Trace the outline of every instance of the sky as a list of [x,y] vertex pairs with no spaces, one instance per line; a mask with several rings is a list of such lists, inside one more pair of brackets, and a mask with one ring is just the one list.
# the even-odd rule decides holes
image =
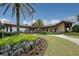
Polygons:
[[[37,3],[37,5],[36,3],[34,7],[36,11],[35,15],[34,13],[33,22],[31,16],[29,19],[29,17],[24,20],[21,16],[20,23],[23,24],[27,24],[25,23],[30,24],[31,24],[37,20],[38,19],[42,19],[43,20],[45,25],[49,24],[53,24],[59,22],[63,20],[69,20],[73,21],[71,20],[75,21],[76,17],[77,14],[78,16],[79,12],[79,4],[75,3],[77,4],[66,4],[62,3],[64,4],[59,3],[61,4],[51,3],[52,4],[44,3],[39,4],[41,3]],[[0,8],[0,20],[7,20],[13,23],[16,23],[16,20],[15,15],[12,19],[11,14],[11,8],[8,10],[6,15],[4,16],[2,15],[3,11],[5,8],[1,9],[3,8]]]

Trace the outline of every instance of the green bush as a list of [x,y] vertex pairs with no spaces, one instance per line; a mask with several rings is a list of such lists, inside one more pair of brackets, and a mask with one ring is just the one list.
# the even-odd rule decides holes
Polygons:
[[36,41],[36,40],[38,37],[34,35],[29,34],[31,35],[27,34],[21,34],[19,35],[11,36],[3,38],[0,38],[0,46],[5,46],[3,45],[9,44],[13,45],[24,41]]
[[4,35],[7,36],[11,36],[15,34],[16,33],[11,33],[5,32]]
[[47,32],[42,32],[39,34],[47,34]]
[[79,32],[79,25],[74,25],[72,28],[72,32]]
[[[3,36],[4,34],[4,37],[9,36],[11,36],[15,34],[15,33],[4,32]],[[2,38],[2,32],[0,30],[0,38]]]

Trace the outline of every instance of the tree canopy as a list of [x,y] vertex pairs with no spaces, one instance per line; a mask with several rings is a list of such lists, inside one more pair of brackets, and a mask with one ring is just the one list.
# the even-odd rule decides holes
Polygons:
[[79,32],[79,25],[75,25],[72,27],[72,31],[75,32]]
[[44,24],[42,20],[41,19],[37,19],[35,23],[32,24],[32,26],[40,27],[45,25]]

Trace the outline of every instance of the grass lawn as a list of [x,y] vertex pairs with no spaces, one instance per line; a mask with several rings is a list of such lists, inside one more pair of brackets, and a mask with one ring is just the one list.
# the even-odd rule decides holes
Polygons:
[[74,38],[79,38],[79,36],[71,35],[67,35]]
[[59,35],[59,33],[53,32],[41,32],[36,34],[43,35]]
[[3,46],[7,44],[13,44],[11,45],[24,41],[35,41],[37,39],[35,38],[39,38],[37,36],[29,34],[19,34],[21,35],[11,36],[3,38],[0,38],[0,46]]
[[59,38],[51,36],[42,35],[38,35],[41,37],[47,39],[48,43],[48,47],[47,50],[44,55],[47,56],[55,56],[53,55],[57,56],[61,56],[66,55],[64,56],[74,55],[78,55],[79,57],[79,46],[78,46],[75,44],[67,40],[66,40]]
[[64,34],[70,36],[74,38],[79,38],[79,33],[71,32],[70,33],[66,33]]
[[68,55],[66,56],[71,55],[76,55],[77,56],[78,55],[79,57],[79,46],[78,46],[75,44],[67,40],[66,40],[52,36],[43,35],[39,35],[25,34],[21,34],[17,36],[13,36],[2,38],[0,38],[0,46],[2,46],[8,44],[15,44],[19,42],[26,41],[24,40],[29,41],[35,41],[36,39],[36,38],[40,37],[45,38],[48,42],[48,47],[44,55],[47,56],[55,56],[53,55],[58,56],[62,55],[60,56],[65,55],[65,56]]

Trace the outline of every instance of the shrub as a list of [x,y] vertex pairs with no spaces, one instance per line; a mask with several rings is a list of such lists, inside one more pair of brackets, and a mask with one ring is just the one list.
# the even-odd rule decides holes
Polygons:
[[24,41],[36,41],[36,40],[38,37],[34,35],[29,34],[31,35],[27,34],[21,34],[19,35],[11,36],[3,38],[0,39],[0,46],[5,46],[3,45],[9,44],[13,45]]
[[79,32],[79,25],[74,25],[72,28],[72,32]]
[[2,32],[0,30],[0,38],[2,38],[2,35],[3,35],[5,36],[3,37],[15,35],[15,33],[5,32],[4,33],[5,34],[2,34]]
[[5,32],[4,35],[7,36],[11,36],[15,34],[16,33],[11,33]]
[[47,34],[47,32],[42,32],[39,34]]

